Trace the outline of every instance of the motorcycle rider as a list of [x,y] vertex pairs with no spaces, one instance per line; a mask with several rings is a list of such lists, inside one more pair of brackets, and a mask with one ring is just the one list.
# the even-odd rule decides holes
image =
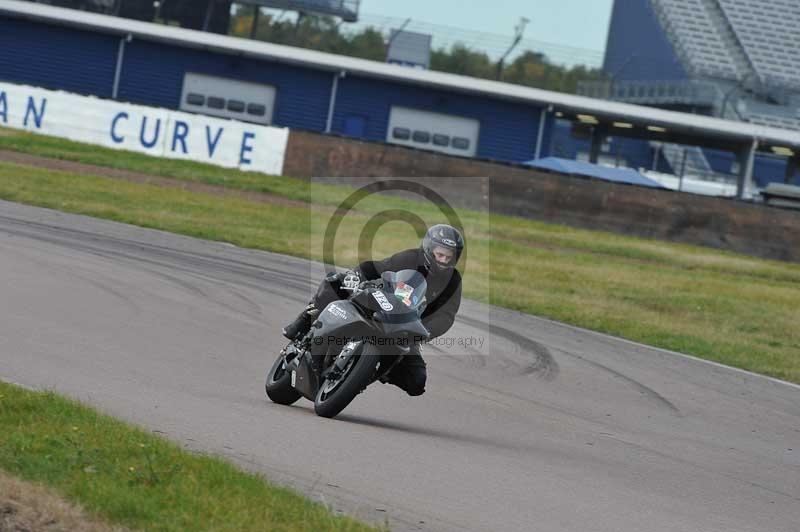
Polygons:
[[[427,287],[426,296],[427,305],[422,315],[422,322],[430,333],[430,339],[440,336],[451,328],[460,305],[461,295],[461,274],[455,267],[464,249],[464,239],[456,228],[441,223],[428,229],[419,248],[406,249],[380,261],[364,261],[352,272],[328,275],[320,284],[316,294],[310,303],[293,322],[283,329],[283,335],[292,340],[301,338],[309,331],[319,312],[332,302],[349,296],[342,288],[353,290],[361,281],[379,279],[384,271],[417,270],[426,278]],[[412,343],[411,350],[388,375],[388,382],[399,387],[412,396],[424,394],[427,375],[426,366],[418,343]]]

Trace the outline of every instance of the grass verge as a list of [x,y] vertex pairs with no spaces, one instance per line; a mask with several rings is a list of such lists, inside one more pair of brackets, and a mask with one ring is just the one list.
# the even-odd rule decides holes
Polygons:
[[[795,382],[800,384],[800,328],[795,320],[800,293],[800,265],[764,260],[711,249],[622,236],[502,216],[460,211],[470,244],[469,267],[465,280],[465,294],[472,298]],[[275,194],[304,201],[315,197],[315,208],[258,202],[30,167],[0,163],[0,198],[18,201],[282,253],[319,260],[319,241],[334,206],[352,191],[346,187],[311,185],[301,180],[255,174],[104,149],[56,139],[12,132],[0,138],[0,149],[14,149],[81,162],[101,164],[176,178]],[[373,196],[343,220],[337,239],[337,264],[353,264],[356,260],[356,243],[362,226],[374,215],[389,208],[409,209],[430,221],[439,216],[433,207],[394,198]],[[415,244],[416,237],[407,226],[387,225],[373,252],[380,256]]]
[[269,485],[259,476],[246,473],[220,459],[192,454],[165,440],[99,413],[78,403],[47,392],[34,392],[0,382],[0,468],[22,479],[47,485],[83,507],[90,516],[133,529],[243,531],[253,530],[312,531],[357,531],[376,530],[349,518],[335,516],[325,508],[288,489]]
[[13,477],[0,470],[0,530],[9,532],[40,531],[125,532],[125,528],[110,525],[98,519],[90,517],[80,506],[67,502],[51,489],[40,485]]
[[229,169],[202,163],[154,157],[139,153],[109,149],[48,136],[34,134],[0,127],[0,149],[13,151],[57,159],[177,179],[188,182],[193,182],[230,187],[236,189],[275,194],[292,199],[308,201],[310,197],[308,183],[302,180],[283,177],[269,176],[252,172],[233,171]]

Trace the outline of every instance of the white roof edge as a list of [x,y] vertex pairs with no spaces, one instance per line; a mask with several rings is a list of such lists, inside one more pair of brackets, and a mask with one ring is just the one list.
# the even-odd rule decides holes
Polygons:
[[800,132],[748,123],[598,99],[494,81],[434,71],[417,69],[317,51],[157,24],[16,0],[0,0],[0,14],[121,35],[130,34],[141,39],[173,43],[186,46],[327,70],[333,72],[342,71],[364,76],[487,96],[500,99],[539,105],[552,105],[560,110],[589,114],[610,119],[643,122],[682,132],[700,134],[706,133],[742,142],[757,139],[769,143],[800,149]]

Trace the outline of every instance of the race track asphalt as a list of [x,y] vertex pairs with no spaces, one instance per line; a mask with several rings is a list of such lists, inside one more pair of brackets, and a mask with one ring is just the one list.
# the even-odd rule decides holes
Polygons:
[[426,394],[415,399],[388,385],[374,384],[335,420],[317,418],[308,400],[287,408],[267,401],[263,388],[264,375],[283,343],[279,329],[307,300],[322,267],[304,260],[0,201],[0,379],[39,389],[54,389],[163,435],[193,450],[215,453],[354,516],[380,523],[387,519],[394,530],[453,530],[658,532],[795,532],[800,530],[800,387],[513,312],[467,301],[451,334],[454,345],[426,346],[429,380]]

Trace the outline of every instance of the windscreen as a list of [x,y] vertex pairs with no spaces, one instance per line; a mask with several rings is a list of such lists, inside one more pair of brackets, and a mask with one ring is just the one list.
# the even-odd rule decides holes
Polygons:
[[410,308],[415,309],[423,307],[426,303],[425,296],[427,288],[427,284],[425,279],[418,271],[409,269],[396,272],[387,271],[382,274],[382,279],[384,284],[383,291],[389,294],[393,294],[395,299]]

